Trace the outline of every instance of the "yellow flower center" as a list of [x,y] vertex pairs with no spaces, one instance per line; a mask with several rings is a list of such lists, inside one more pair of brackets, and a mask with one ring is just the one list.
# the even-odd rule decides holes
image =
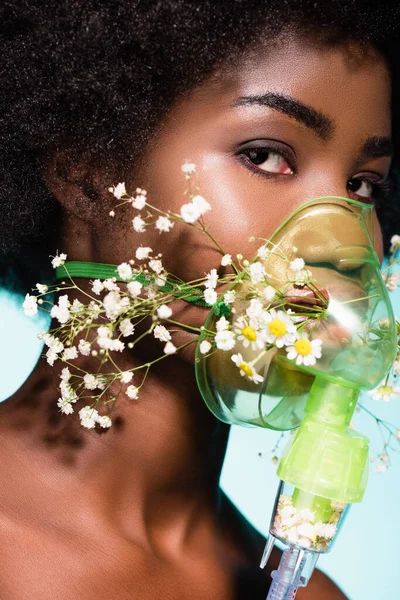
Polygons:
[[281,337],[285,335],[287,331],[287,327],[284,321],[276,318],[271,320],[268,325],[269,330],[272,335],[277,337]]
[[383,396],[390,396],[393,390],[391,386],[385,385],[384,386],[380,386],[377,391],[380,394]]
[[307,356],[312,353],[312,347],[311,342],[307,339],[301,339],[303,338],[299,339],[295,342],[294,346],[298,354],[302,356]]
[[256,331],[253,327],[247,326],[245,326],[242,330],[241,332],[244,337],[251,342],[252,342],[256,341],[257,337],[257,335]]
[[246,375],[250,377],[253,375],[253,371],[249,364],[245,362],[241,362],[239,365],[239,367],[245,374]]

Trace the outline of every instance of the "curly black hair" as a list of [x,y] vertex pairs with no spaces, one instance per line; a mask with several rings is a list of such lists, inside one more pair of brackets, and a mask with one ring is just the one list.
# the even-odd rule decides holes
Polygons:
[[[0,12],[1,73],[0,114],[0,279],[12,274],[22,291],[44,277],[49,254],[53,250],[61,217],[59,206],[46,187],[42,175],[44,166],[53,153],[62,149],[104,168],[128,160],[137,165],[171,106],[181,95],[205,80],[222,64],[227,64],[263,39],[271,41],[288,29],[317,39],[326,44],[342,44],[350,41],[373,45],[384,54],[394,72],[394,112],[399,108],[397,76],[399,57],[397,37],[400,10],[390,8],[391,3],[350,0],[122,0],[4,0]],[[387,240],[399,219],[398,189],[393,200],[385,204],[381,217]],[[393,136],[398,137],[396,113]]]

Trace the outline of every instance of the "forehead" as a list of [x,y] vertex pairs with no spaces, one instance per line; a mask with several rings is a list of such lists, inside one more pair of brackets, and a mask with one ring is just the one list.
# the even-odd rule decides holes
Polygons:
[[[391,75],[383,57],[371,47],[349,46],[329,47],[320,43],[308,43],[296,38],[282,40],[272,48],[267,48],[262,44],[239,62],[226,68],[222,67],[204,84],[179,103],[177,107],[183,120],[201,116],[206,120],[228,119],[228,113],[239,97],[259,95],[269,92],[287,95],[325,114],[334,122],[336,131],[344,131],[349,135],[360,133],[361,128],[364,136],[391,135]],[[256,119],[258,114],[266,109],[252,105],[252,118]]]

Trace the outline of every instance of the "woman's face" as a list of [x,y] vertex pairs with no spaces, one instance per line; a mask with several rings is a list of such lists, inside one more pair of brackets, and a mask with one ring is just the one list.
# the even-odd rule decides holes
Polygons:
[[[160,132],[150,145],[144,166],[134,181],[129,182],[130,189],[140,186],[147,189],[149,201],[161,209],[177,212],[187,200],[184,195],[185,181],[180,167],[186,161],[194,162],[198,168],[199,193],[211,203],[212,211],[205,216],[208,227],[226,252],[252,258],[258,246],[248,241],[250,236],[267,238],[296,207],[312,198],[329,195],[343,196],[372,203],[379,183],[387,177],[390,165],[391,145],[391,85],[389,72],[383,60],[371,49],[363,57],[359,49],[339,48],[332,49],[303,41],[287,39],[272,50],[261,50],[224,73],[223,69],[204,85],[185,97],[171,110]],[[162,252],[166,269],[188,281],[200,277],[211,268],[219,265],[220,258],[204,235],[182,225],[176,227],[169,233],[148,232],[141,234],[132,233],[124,244],[112,245],[112,262],[121,262],[134,254],[133,249],[142,244]]]

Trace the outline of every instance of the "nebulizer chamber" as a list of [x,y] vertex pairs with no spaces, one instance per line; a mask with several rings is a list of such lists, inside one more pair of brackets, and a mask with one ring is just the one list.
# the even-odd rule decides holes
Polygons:
[[[274,572],[268,599],[293,599],[298,588],[307,584],[319,555],[330,550],[351,504],[362,500],[368,477],[368,438],[349,427],[360,391],[374,389],[388,373],[396,355],[396,329],[390,301],[380,273],[380,264],[374,248],[374,212],[372,206],[344,198],[327,197],[309,201],[297,208],[269,239],[263,259],[267,283],[276,290],[275,298],[269,306],[290,315],[310,341],[321,340],[321,356],[313,362],[290,359],[284,347],[273,346],[262,352],[251,344],[240,348],[241,358],[246,364],[251,364],[261,376],[256,382],[242,375],[231,357],[238,352],[237,346],[229,351],[216,349],[205,357],[200,351],[200,343],[216,329],[220,317],[213,310],[209,315],[196,353],[196,372],[199,388],[208,407],[222,421],[236,425],[264,427],[279,431],[294,430],[280,460],[277,472],[280,482],[261,566],[265,566],[276,539],[285,547],[278,570]],[[229,319],[232,328],[255,297],[240,274],[232,287],[237,293]],[[303,271],[295,276],[288,269],[297,256],[304,260]],[[258,285],[262,297],[262,283]]]

